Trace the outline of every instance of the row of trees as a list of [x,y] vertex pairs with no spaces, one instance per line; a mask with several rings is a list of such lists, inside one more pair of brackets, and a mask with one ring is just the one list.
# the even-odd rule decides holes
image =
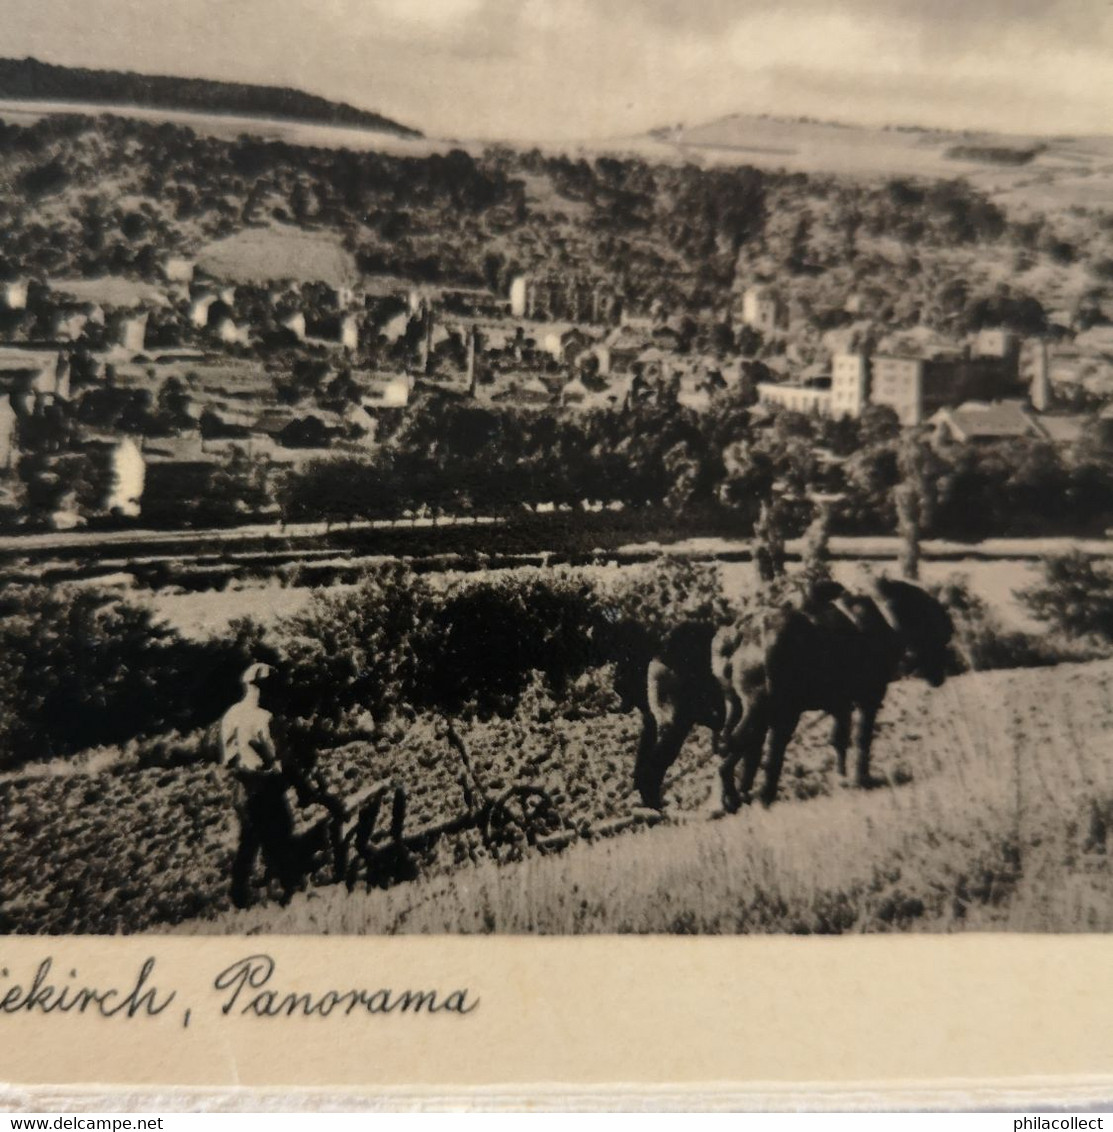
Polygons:
[[422,505],[443,513],[498,513],[543,503],[580,505],[585,500],[663,509],[683,529],[704,527],[749,533],[763,503],[779,498],[798,515],[791,532],[798,535],[808,521],[815,496],[833,497],[832,526],[837,533],[878,534],[912,526],[918,534],[973,539],[992,536],[1101,531],[1112,516],[1113,461],[1099,422],[1073,454],[1040,440],[938,449],[919,436],[902,435],[891,411],[872,407],[858,420],[834,421],[781,412],[770,427],[755,427],[744,394],[722,396],[710,413],[696,414],[666,403],[638,405],[620,413],[602,412],[577,415],[526,414],[434,399],[406,417],[396,435],[371,459],[321,460],[289,475],[280,489],[280,503],[289,518],[338,521],[397,516]]

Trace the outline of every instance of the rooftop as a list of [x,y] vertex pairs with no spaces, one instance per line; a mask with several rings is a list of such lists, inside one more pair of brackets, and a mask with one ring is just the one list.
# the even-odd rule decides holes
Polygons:
[[1044,433],[1040,425],[1026,410],[1022,402],[1005,401],[992,403],[978,402],[967,402],[956,408],[940,410],[932,419],[932,423],[949,425],[953,433],[963,441],[1033,437],[1042,437]]

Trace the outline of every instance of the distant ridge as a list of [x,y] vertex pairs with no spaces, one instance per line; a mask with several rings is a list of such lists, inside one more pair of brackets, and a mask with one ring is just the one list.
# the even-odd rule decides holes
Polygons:
[[[645,135],[654,154],[668,152],[682,160],[702,159],[717,164],[743,164],[763,169],[796,173],[890,178],[915,177],[947,179],[984,176],[998,185],[1008,172],[1036,168],[1049,172],[1080,160],[1070,140],[1004,132],[983,128],[951,128],[931,126],[853,123],[800,116],[737,113],[694,124],[677,123],[660,127]],[[1096,161],[1102,161],[1113,138],[1092,138],[1081,147]]]
[[422,132],[380,115],[293,89],[200,79],[142,75],[137,73],[75,68],[44,63],[32,58],[21,59],[0,58],[0,99],[40,101],[81,102],[278,119],[363,128],[390,133],[407,138],[422,138]]

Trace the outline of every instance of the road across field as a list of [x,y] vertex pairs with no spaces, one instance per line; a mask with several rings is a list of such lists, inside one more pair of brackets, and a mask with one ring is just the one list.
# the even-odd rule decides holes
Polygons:
[[[1037,560],[1078,550],[1092,557],[1113,559],[1113,539],[1080,539],[1065,537],[1045,538],[997,538],[971,543],[942,539],[928,539],[921,542],[922,558],[934,560]],[[896,536],[833,536],[829,542],[830,556],[836,559],[897,559],[900,553],[902,540]],[[671,554],[689,554],[694,557],[727,557],[749,548],[748,540],[689,539],[659,548]],[[804,551],[804,538],[786,541],[786,549],[790,557],[800,557]],[[657,544],[639,544],[632,548],[644,553]]]
[[[0,536],[0,559],[15,558],[32,559],[81,550],[96,551],[102,549],[116,557],[124,549],[135,548],[136,553],[153,552],[169,547],[180,548],[183,560],[205,553],[234,547],[238,544],[266,543],[284,545],[320,541],[337,532],[495,526],[503,521],[494,518],[478,516],[430,518],[363,520],[343,524],[307,523],[259,523],[227,528],[213,528],[193,530],[157,530],[133,529],[64,531]],[[96,561],[96,553],[84,557]]]

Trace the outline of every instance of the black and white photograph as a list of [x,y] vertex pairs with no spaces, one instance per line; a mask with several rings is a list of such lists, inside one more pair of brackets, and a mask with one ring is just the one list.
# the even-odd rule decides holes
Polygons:
[[1080,0],[778,0],[85,0],[3,0],[0,89],[0,932],[11,935],[859,935],[865,933],[1087,933],[1113,931],[1113,82],[1113,6]]

